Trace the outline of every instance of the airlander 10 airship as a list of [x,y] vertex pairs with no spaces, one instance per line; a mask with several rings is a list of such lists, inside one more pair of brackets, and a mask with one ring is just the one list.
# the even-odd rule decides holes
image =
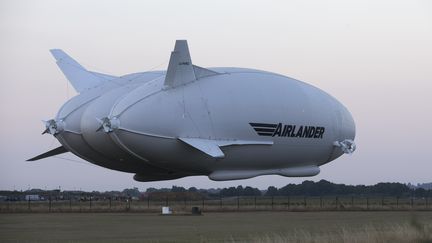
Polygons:
[[264,175],[278,175],[290,177],[302,177],[318,175],[321,166],[345,154],[351,154],[355,149],[355,124],[349,111],[333,97],[316,87],[282,75],[253,69],[228,67],[206,68],[193,65],[186,40],[177,40],[166,71],[152,71],[130,74],[118,77],[87,70],[60,49],[50,50],[59,67],[79,94],[65,103],[54,118],[45,122],[45,133],[52,134],[62,146],[28,160],[32,161],[68,152],[94,164],[111,169],[135,174],[134,179],[138,181],[153,181],[174,179],[189,176],[204,175],[215,181],[243,179]]

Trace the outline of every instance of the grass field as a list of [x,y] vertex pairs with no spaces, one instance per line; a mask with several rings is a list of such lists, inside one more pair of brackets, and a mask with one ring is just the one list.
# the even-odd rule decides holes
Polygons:
[[319,242],[333,242],[337,241],[352,242],[432,242],[432,212],[392,212],[388,211],[378,212],[343,212],[243,212],[221,213],[206,213],[202,216],[160,216],[155,214],[143,213],[28,213],[0,214],[0,242],[34,241],[41,242],[52,241],[121,242],[205,242],[222,241],[233,242],[237,241],[250,242],[296,242],[300,241]]

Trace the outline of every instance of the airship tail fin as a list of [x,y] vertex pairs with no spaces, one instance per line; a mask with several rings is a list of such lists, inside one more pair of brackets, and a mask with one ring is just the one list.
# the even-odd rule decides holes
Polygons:
[[34,161],[49,157],[64,153],[69,152],[62,146],[59,147],[44,153],[32,158],[27,160],[28,161]]
[[172,51],[165,79],[164,85],[167,87],[176,87],[190,82],[201,78],[220,74],[208,69],[197,66],[192,64],[191,57],[189,52],[188,45],[186,40],[176,40],[174,51]]
[[82,66],[76,61],[63,51],[59,49],[52,49],[50,51],[56,60],[58,66],[69,81],[77,92],[82,92],[89,89],[97,86],[105,82],[116,78],[115,76],[94,72],[89,71]]

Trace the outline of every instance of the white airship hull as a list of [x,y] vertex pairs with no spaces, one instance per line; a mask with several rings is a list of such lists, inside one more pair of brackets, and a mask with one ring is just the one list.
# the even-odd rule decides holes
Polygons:
[[[355,125],[350,113],[341,103],[323,91],[300,81],[273,73],[250,69],[236,68],[217,68],[205,69],[192,65],[185,42],[177,42],[167,72],[151,72],[110,79],[105,85],[101,85],[99,80],[93,81],[97,84],[71,100],[61,108],[54,122],[54,129],[48,130],[56,136],[65,149],[88,161],[112,169],[135,173],[135,180],[142,181],[173,179],[191,175],[205,175],[214,180],[228,180],[249,178],[261,175],[276,174],[284,176],[312,176],[319,173],[319,166],[334,160],[345,152],[350,154],[354,149]],[[80,82],[80,88],[87,87]]]

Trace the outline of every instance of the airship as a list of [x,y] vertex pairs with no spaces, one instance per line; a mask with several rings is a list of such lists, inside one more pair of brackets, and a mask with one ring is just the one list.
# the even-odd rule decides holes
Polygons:
[[305,177],[318,175],[321,166],[334,160],[344,154],[352,154],[356,148],[355,141],[355,123],[348,109],[329,94],[311,85],[286,76],[270,72],[247,68],[225,67],[206,68],[193,65],[186,40],[177,40],[166,71],[149,71],[116,76],[90,71],[59,49],[50,50],[58,66],[78,94],[65,103],[54,118],[44,121],[45,129],[42,134],[52,134],[62,146],[27,160],[33,161],[69,152],[91,163],[110,169],[134,174],[133,179],[143,182],[175,179],[190,176],[205,176],[216,181],[244,179],[265,175],[278,175],[288,177]]

